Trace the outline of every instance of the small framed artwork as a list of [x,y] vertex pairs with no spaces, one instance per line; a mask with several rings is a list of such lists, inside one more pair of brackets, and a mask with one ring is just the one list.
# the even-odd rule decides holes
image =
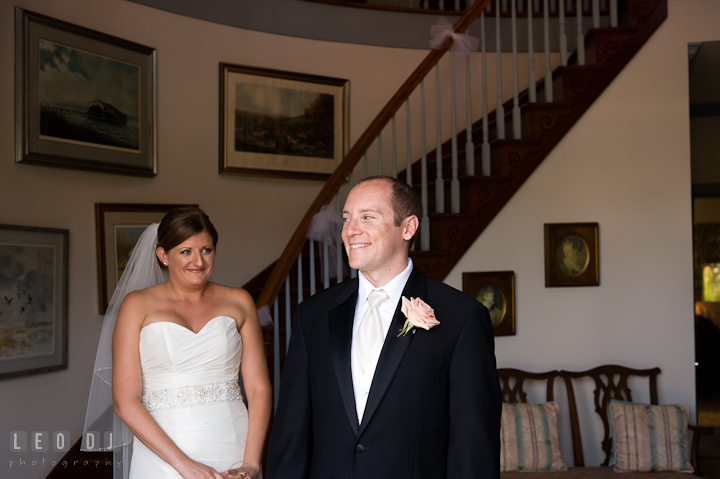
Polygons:
[[160,221],[168,211],[186,205],[174,204],[118,204],[96,203],[96,231],[98,262],[99,314],[104,314],[117,284],[133,249],[143,231],[151,224]]
[[482,272],[462,273],[462,287],[464,292],[474,297],[488,309],[495,336],[510,335],[515,335],[515,304],[514,271],[500,271],[496,272]]
[[16,7],[16,74],[16,162],[142,176],[153,176],[157,173],[155,92],[156,88],[156,53],[155,49],[25,10]]
[[340,79],[220,63],[220,173],[327,180],[341,162],[348,150],[348,125],[349,81]]
[[67,367],[68,256],[68,230],[62,229],[0,225],[0,325],[0,378],[4,378],[63,369]]
[[564,223],[560,224],[544,224],[545,259],[545,287],[582,286],[599,286],[599,278],[598,223]]

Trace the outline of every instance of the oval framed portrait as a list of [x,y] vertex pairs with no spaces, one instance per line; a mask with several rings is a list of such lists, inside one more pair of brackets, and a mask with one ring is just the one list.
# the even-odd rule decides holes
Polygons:
[[599,230],[598,223],[559,223],[551,224],[545,223],[544,228],[545,250],[545,287],[581,286],[599,286]]
[[491,324],[494,336],[515,335],[515,298],[514,271],[494,271],[492,272],[462,272],[462,290],[486,307]]
[[585,272],[588,266],[590,257],[588,245],[582,237],[576,234],[570,234],[561,238],[557,245],[557,261],[558,267],[563,274],[570,276],[578,276]]
[[486,283],[481,286],[476,297],[476,299],[484,305],[488,310],[493,327],[500,325],[505,318],[507,310],[507,300],[501,288],[497,284],[491,283]]

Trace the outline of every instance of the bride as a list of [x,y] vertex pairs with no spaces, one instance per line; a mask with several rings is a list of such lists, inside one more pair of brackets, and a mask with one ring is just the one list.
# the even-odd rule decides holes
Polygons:
[[[271,410],[271,392],[261,331],[254,302],[245,290],[225,286],[208,281],[214,265],[218,235],[208,217],[197,207],[183,207],[169,212],[158,225],[151,225],[139,240],[111,302],[103,327],[85,430],[98,430],[104,415],[90,412],[99,409],[93,402],[93,393],[111,379],[115,421],[115,437],[105,449],[129,448],[133,434],[129,479],[158,478],[235,478],[256,479],[261,476],[261,458]],[[113,302],[120,303],[111,337],[112,353],[110,378],[101,357],[109,321],[113,322]],[[115,454],[116,463],[124,460],[123,469],[127,470],[128,451],[124,455]],[[160,282],[157,268],[165,270],[168,280]],[[238,384],[238,372],[242,375],[243,391]],[[83,448],[87,447],[84,433]]]

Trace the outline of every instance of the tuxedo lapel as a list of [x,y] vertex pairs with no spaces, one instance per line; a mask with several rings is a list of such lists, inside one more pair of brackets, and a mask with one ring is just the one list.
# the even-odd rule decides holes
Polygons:
[[[381,401],[414,335],[410,332],[398,338],[398,334],[407,320],[401,310],[402,299],[398,304],[380,356],[376,368],[364,413],[362,423],[359,428],[358,435],[362,433]],[[425,276],[414,267],[401,296],[425,298],[427,289]]]
[[352,380],[351,361],[351,347],[353,323],[357,298],[357,279],[347,282],[354,283],[354,288],[351,283],[335,300],[340,304],[328,314],[330,345],[334,367],[344,407],[354,433],[358,434],[358,421]]

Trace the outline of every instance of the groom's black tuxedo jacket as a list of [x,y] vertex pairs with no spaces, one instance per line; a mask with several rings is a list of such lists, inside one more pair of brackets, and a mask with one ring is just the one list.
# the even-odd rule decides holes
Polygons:
[[486,308],[474,299],[413,269],[402,296],[421,298],[433,308],[440,324],[429,330],[417,329],[402,337],[396,337],[406,320],[398,305],[377,365],[362,422],[358,425],[351,372],[351,337],[358,290],[358,279],[349,280],[307,299],[298,307],[294,321],[289,349],[282,376],[280,398],[272,430],[267,475],[269,479],[442,479],[499,478],[499,470],[501,397],[495,359],[492,327]]

